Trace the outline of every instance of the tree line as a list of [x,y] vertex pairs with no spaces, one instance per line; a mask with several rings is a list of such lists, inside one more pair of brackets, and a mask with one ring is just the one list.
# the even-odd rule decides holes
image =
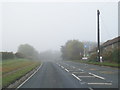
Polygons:
[[23,44],[19,46],[18,49],[16,53],[10,52],[1,52],[2,54],[2,59],[4,60],[8,59],[21,58],[32,59],[30,60],[35,59],[37,59],[35,60],[39,59],[39,53],[34,49],[35,48],[28,44]]
[[65,45],[61,46],[62,58],[65,60],[78,60],[82,58],[84,53],[84,44],[78,40],[70,40],[66,42]]

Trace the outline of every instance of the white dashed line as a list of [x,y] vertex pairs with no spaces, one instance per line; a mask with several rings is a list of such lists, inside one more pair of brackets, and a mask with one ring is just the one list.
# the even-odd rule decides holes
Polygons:
[[103,85],[112,85],[112,83],[86,83],[90,85],[91,84]]
[[65,71],[69,72],[66,68]]
[[62,65],[61,68],[64,68]]
[[81,79],[76,76],[76,75],[72,73],[73,76],[80,81],[83,81]]
[[105,80],[105,78],[94,74],[93,73],[89,73],[89,74],[101,79]]

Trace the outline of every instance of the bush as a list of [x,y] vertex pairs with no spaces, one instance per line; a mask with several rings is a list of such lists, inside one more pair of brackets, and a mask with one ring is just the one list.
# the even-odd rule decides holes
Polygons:
[[18,52],[14,54],[16,55],[15,56],[18,58],[25,58],[25,55],[22,54]]
[[15,56],[13,52],[2,52],[2,59],[11,59],[15,58]]
[[120,48],[116,49],[115,49],[112,54],[113,60],[115,62],[116,62],[120,63],[119,61],[120,53]]
[[89,61],[97,61],[97,53],[92,54],[89,58],[88,57]]

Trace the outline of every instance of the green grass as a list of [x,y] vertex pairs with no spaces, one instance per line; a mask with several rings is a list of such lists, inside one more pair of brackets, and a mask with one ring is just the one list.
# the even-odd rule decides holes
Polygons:
[[116,63],[111,62],[113,63],[110,62],[101,62],[103,63],[90,61],[77,60],[71,60],[73,61],[81,63],[84,63],[97,65],[103,66],[116,67],[120,67],[120,64]]
[[32,64],[35,62],[30,60],[24,59],[12,59],[14,60],[8,59],[10,60],[4,60],[2,63],[2,74],[9,73],[10,72],[21,68]]
[[2,61],[0,59],[0,87],[2,87]]
[[[40,65],[40,62],[33,61],[24,59],[18,59],[14,60],[9,60],[3,61],[3,68],[9,67],[13,69],[10,69],[6,72],[9,73],[11,71],[15,70],[15,67],[17,70],[16,71],[7,75],[4,75],[7,73],[3,73],[2,82],[2,87],[5,87],[14,82],[20,78],[33,69],[37,66]],[[23,66],[24,65],[28,65],[27,66]],[[19,68],[17,67],[19,67],[21,68],[17,69]],[[20,66],[22,66],[22,67],[20,67]],[[18,65],[15,65],[16,64]]]

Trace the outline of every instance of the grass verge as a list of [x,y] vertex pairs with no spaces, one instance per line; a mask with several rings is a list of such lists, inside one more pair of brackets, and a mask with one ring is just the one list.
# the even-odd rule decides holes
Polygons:
[[[21,59],[22,60],[17,60],[17,63],[16,60],[6,61],[4,61],[3,66],[4,64],[3,69],[4,67],[8,67],[13,68],[6,71],[8,72],[12,71],[11,72],[14,70],[16,69],[14,68],[18,69],[18,70],[17,70],[14,72],[7,75],[4,75],[3,73],[2,82],[2,87],[6,87],[12,83],[19,79],[23,76],[25,75],[39,65],[40,65],[40,61],[38,64],[38,62],[29,60]],[[19,65],[14,65],[15,63],[18,64],[19,62]],[[20,69],[17,68],[15,67],[20,67],[18,68]],[[21,65],[20,63],[21,61]],[[25,64],[26,63],[28,64]],[[26,66],[23,66],[24,65]]]
[[120,69],[120,64],[117,63],[105,62],[100,63],[100,62],[87,61],[79,60],[70,60],[73,61],[81,63],[84,63],[97,65],[104,66],[114,67],[118,68],[119,67]]

